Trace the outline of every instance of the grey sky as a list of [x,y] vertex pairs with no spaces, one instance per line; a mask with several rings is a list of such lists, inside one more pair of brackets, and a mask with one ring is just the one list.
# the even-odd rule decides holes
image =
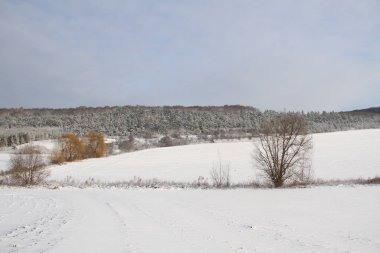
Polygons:
[[380,0],[321,0],[317,1],[289,0],[263,0],[137,1],[114,0],[110,1],[73,1],[3,0],[0,4],[0,107],[63,107],[137,104],[154,105],[208,105],[241,104],[254,106],[261,109],[292,110],[343,110],[380,105]]

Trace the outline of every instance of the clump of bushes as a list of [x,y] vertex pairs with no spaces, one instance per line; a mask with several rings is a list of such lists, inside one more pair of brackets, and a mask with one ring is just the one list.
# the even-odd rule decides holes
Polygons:
[[183,137],[177,133],[172,133],[174,134],[163,136],[158,142],[158,146],[161,147],[168,147],[172,146],[185,145],[189,144],[189,140],[185,138],[181,138]]
[[123,140],[119,142],[118,146],[121,151],[126,152],[130,152],[136,150],[135,138],[134,137],[132,134],[130,134],[127,140]]
[[51,158],[51,162],[54,164],[60,164],[64,162],[68,162],[90,158],[97,158],[105,156],[107,148],[105,141],[104,133],[91,132],[82,138],[73,133],[69,133],[62,136],[58,139],[59,145],[58,150],[52,153]]
[[166,136],[162,137],[159,141],[159,143],[158,143],[160,147],[167,147],[174,146],[173,139],[169,136]]

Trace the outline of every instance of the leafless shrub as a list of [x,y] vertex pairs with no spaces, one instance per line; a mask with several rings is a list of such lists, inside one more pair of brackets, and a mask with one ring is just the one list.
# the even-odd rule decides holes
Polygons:
[[8,185],[10,184],[10,180],[9,173],[6,172],[8,171],[2,171],[1,169],[0,174],[0,185]]
[[[106,182],[89,178],[87,180],[83,181],[76,180],[71,177],[67,177],[62,181],[50,181],[47,187],[54,189],[66,186],[82,188],[94,187],[99,188],[142,188],[165,189],[177,188],[180,189],[220,189],[221,187],[213,184],[209,184],[207,180],[201,176],[198,179],[192,182],[187,182],[169,181],[154,179],[143,179],[139,177],[135,177],[130,180],[124,181]],[[350,185],[363,185],[380,184],[380,177],[375,177],[373,178],[363,179],[359,178],[357,179],[335,180],[322,180],[320,179],[311,181],[310,186],[327,186]],[[227,188],[225,185],[224,189],[240,189],[244,188],[257,189],[268,189],[273,187],[273,185],[254,180],[250,180],[243,182],[231,183]],[[288,187],[305,187],[305,184],[290,183],[285,185]]]
[[257,164],[259,169],[264,177],[276,187],[281,187],[285,182],[296,183],[302,183],[307,184],[311,179],[312,175],[310,154],[312,149],[312,137],[308,133],[308,127],[306,121],[302,116],[289,114],[265,122],[261,125],[259,139],[254,152],[253,157]]
[[77,183],[76,182],[71,176],[66,176],[62,183],[63,183],[64,186],[73,186]]
[[159,143],[158,143],[160,147],[169,147],[174,145],[172,138],[169,136],[166,136],[162,137],[159,141]]
[[16,152],[10,159],[9,173],[11,179],[14,184],[23,186],[30,185],[34,185],[43,183],[48,176],[50,171],[45,170],[46,165],[39,149],[34,146],[26,146]]
[[343,179],[331,179],[325,180],[327,179],[321,179],[313,180],[311,183],[311,185],[318,186],[324,186],[329,185],[327,186],[346,185],[365,185],[380,184],[380,178],[379,176],[375,176],[375,177],[365,179],[363,178]]
[[199,176],[197,182],[197,186],[200,187],[208,187],[209,185],[207,179],[202,176]]
[[120,141],[118,145],[120,150],[122,150],[124,152],[130,152],[135,150],[136,148],[135,139],[133,135],[129,135],[128,139]]
[[367,184],[380,184],[380,177],[376,177],[368,179],[366,181]]
[[224,187],[229,187],[231,182],[230,181],[230,164],[228,163],[224,163],[221,158],[220,154],[218,154],[218,160],[214,162],[211,171],[210,169],[210,174],[213,185],[219,188]]

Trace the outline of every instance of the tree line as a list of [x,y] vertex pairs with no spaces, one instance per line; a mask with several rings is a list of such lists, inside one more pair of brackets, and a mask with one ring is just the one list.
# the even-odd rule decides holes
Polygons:
[[[358,111],[348,112],[278,112],[270,110],[262,111],[252,107],[234,105],[232,106],[189,107],[175,106],[154,107],[140,106],[106,107],[97,108],[83,107],[68,109],[0,109],[0,146],[9,146],[21,144],[27,139],[34,140],[41,137],[39,133],[43,132],[45,137],[57,137],[62,133],[72,132],[82,136],[91,131],[103,132],[108,136],[128,136],[147,137],[157,134],[169,135],[174,133],[184,135],[212,135],[218,138],[228,138],[258,136],[260,126],[262,122],[282,115],[295,114],[303,116],[310,127],[310,131],[314,133],[355,129],[380,128],[380,114],[375,110],[363,112]],[[29,135],[28,139],[23,137],[25,133]]]
[[48,127],[35,128],[33,127],[23,127],[19,128],[17,127],[15,128],[0,128],[0,147],[12,147],[23,144],[28,143],[31,141],[50,139],[56,138],[62,134],[62,130],[58,128]]

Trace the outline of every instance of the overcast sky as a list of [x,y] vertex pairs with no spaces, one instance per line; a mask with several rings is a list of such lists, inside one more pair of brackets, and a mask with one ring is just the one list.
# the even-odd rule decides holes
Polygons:
[[0,0],[0,107],[64,107],[138,104],[145,105],[213,105],[236,104],[250,105],[262,109],[289,110],[346,110],[380,105],[380,0],[309,0],[218,0],[180,1],[176,0],[158,1],[138,0],[78,1]]

